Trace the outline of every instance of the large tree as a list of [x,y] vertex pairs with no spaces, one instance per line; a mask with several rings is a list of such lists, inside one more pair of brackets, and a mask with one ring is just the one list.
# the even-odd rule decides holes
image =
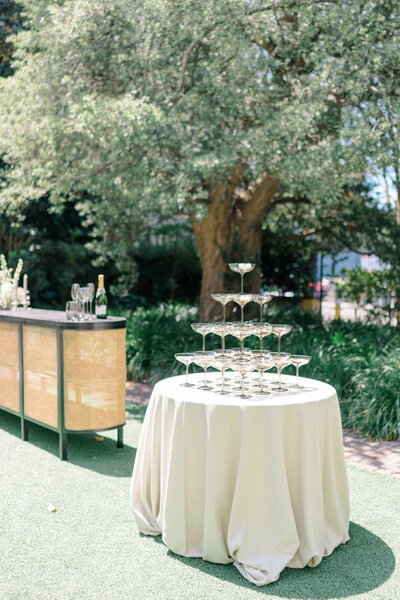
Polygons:
[[[16,73],[0,87],[0,151],[5,152],[10,167],[2,195],[4,208],[48,193],[55,207],[72,198],[93,229],[93,243],[104,260],[112,259],[128,279],[134,276],[132,259],[134,242],[144,227],[162,217],[183,210],[190,214],[202,265],[201,318],[211,318],[215,309],[209,294],[227,287],[227,261],[252,260],[259,264],[262,225],[275,208],[285,203],[289,215],[299,215],[293,235],[314,235],[304,230],[312,220],[312,229],[321,234],[341,225],[354,232],[366,216],[364,195],[348,192],[362,180],[377,151],[373,114],[381,108],[375,102],[376,71],[387,73],[398,67],[383,59],[390,48],[391,56],[398,51],[399,3],[379,0],[263,0],[211,0],[205,3],[192,0],[143,0],[139,2],[95,0],[24,0],[29,30],[17,34]],[[259,269],[248,279],[252,290],[259,287]],[[295,212],[301,204],[308,212]]]

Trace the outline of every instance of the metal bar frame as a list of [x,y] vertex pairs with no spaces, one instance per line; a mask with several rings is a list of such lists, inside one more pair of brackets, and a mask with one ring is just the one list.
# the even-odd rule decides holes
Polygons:
[[65,431],[64,406],[64,364],[63,341],[63,330],[58,327],[56,331],[57,337],[57,385],[58,407],[58,421],[59,443],[59,452],[61,460],[67,460],[67,435]]
[[23,324],[21,321],[18,325],[19,349],[19,380],[20,402],[21,433],[21,437],[23,441],[27,441],[29,437],[28,423],[25,419],[24,402],[24,362],[23,339]]
[[11,414],[15,415],[19,417],[21,416],[20,412],[16,411],[15,410],[5,406],[1,405],[0,404],[0,409]]

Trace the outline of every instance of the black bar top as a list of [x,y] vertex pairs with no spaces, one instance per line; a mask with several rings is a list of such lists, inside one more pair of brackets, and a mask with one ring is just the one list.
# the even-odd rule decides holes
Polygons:
[[94,318],[86,321],[71,321],[67,319],[64,311],[60,311],[39,309],[29,309],[27,310],[19,310],[15,311],[9,310],[0,310],[0,322],[12,322],[17,324],[19,322],[26,324],[63,329],[90,330],[118,329],[126,327],[126,318],[109,316],[105,319],[98,319]]

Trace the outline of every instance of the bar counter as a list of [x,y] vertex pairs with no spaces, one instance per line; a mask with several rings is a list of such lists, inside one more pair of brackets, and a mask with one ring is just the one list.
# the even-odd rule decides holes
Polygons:
[[118,447],[122,446],[122,429],[125,422],[125,385],[126,377],[125,344],[126,322],[124,318],[110,317],[104,320],[68,321],[63,311],[31,309],[24,311],[0,310],[0,408],[21,417],[21,435],[23,440],[28,440],[28,422],[34,422],[59,433],[60,459],[67,460],[67,434],[118,428]]

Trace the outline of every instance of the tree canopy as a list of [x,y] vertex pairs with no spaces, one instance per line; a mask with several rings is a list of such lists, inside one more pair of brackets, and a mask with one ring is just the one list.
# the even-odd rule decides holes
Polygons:
[[[9,167],[0,198],[7,210],[46,194],[55,208],[72,199],[93,232],[93,247],[104,261],[112,259],[128,281],[134,280],[133,247],[141,231],[164,216],[184,212],[190,213],[203,269],[202,301],[204,317],[212,315],[212,304],[207,304],[210,292],[226,288],[226,262],[231,258],[260,259],[261,227],[276,215],[292,226],[284,235],[330,238],[330,244],[361,243],[357,235],[380,212],[368,195],[359,190],[368,170],[399,165],[398,122],[399,106],[398,71],[400,7],[397,1],[348,0],[212,0],[203,3],[192,0],[143,0],[139,2],[95,0],[23,0],[28,28],[15,36],[15,74],[0,83],[0,148]],[[257,272],[252,284],[255,289],[259,283]],[[278,236],[283,226],[270,233]],[[391,218],[391,206],[384,213]]]

